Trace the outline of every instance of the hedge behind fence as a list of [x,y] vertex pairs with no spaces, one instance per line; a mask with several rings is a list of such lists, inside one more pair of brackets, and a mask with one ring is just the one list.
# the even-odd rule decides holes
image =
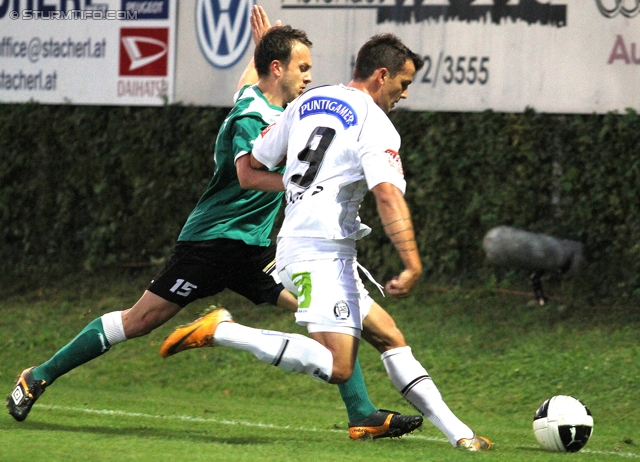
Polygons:
[[[597,282],[598,293],[640,297],[640,118],[638,113],[566,116],[537,114],[530,110],[524,114],[480,113],[393,113],[392,118],[403,138],[401,154],[408,183],[407,197],[414,216],[420,247],[427,274],[439,278],[475,278],[487,271],[481,246],[483,235],[493,226],[505,224],[580,241],[586,246],[589,265],[583,276]],[[59,263],[81,263],[92,268],[112,264],[147,262],[167,256],[184,221],[211,177],[213,166],[212,153],[217,131],[228,110],[174,106],[145,108],[51,106],[31,104],[25,105],[0,105],[0,252],[3,268],[50,267]],[[359,244],[362,261],[382,279],[398,269],[398,260],[380,228],[371,197],[362,210],[363,221],[374,227],[374,233]]]

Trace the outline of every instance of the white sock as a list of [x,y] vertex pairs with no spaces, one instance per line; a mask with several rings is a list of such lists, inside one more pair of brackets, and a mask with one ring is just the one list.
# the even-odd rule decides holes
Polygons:
[[111,346],[124,341],[127,340],[122,321],[122,310],[105,314],[101,317],[102,323],[106,338]]
[[387,351],[381,355],[385,367],[394,385],[404,398],[418,410],[433,424],[443,432],[454,447],[460,439],[473,437],[473,431],[455,416],[443,400],[441,394],[424,368],[413,356],[410,347],[406,346]]
[[285,370],[306,374],[324,382],[330,381],[333,364],[333,357],[331,351],[315,340],[298,334],[287,334],[279,332],[255,329],[235,323],[223,322],[218,325],[214,334],[214,340],[216,345],[231,347],[250,352],[260,360]]

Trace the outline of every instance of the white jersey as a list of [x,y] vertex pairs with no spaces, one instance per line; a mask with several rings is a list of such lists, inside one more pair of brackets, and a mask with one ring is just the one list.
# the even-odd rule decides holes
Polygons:
[[287,245],[290,250],[286,252],[290,258],[297,254],[312,258],[309,252],[318,251],[325,255],[333,249],[351,247],[355,256],[355,241],[370,233],[370,228],[361,223],[358,211],[366,192],[382,182],[394,183],[404,194],[406,185],[399,155],[400,137],[386,114],[376,105],[371,97],[362,91],[341,85],[317,87],[306,92],[291,103],[277,121],[265,130],[255,142],[252,152],[256,159],[270,168],[277,166],[286,158],[286,169],[284,177],[285,195],[287,202],[284,222],[278,235],[280,248],[281,239],[294,238]]

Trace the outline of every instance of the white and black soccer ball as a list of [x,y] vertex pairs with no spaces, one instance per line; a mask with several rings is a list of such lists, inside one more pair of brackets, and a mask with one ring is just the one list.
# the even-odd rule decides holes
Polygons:
[[576,452],[582,449],[588,442],[593,430],[593,418],[589,409],[580,401],[570,396],[560,395],[548,399],[540,406],[535,414],[533,422],[533,428],[536,439],[544,449],[556,452]]

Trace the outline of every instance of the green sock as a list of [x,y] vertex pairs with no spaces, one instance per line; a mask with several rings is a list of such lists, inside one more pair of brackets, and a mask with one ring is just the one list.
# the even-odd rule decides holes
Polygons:
[[370,399],[365,385],[359,361],[356,357],[353,373],[349,380],[343,384],[338,385],[340,393],[347,410],[349,421],[357,421],[362,420],[378,410],[373,404]]
[[73,369],[105,353],[111,347],[105,335],[101,318],[97,318],[90,323],[70,342],[56,353],[46,362],[34,368],[32,372],[33,376],[36,380],[45,380],[47,385],[51,384],[59,377]]

